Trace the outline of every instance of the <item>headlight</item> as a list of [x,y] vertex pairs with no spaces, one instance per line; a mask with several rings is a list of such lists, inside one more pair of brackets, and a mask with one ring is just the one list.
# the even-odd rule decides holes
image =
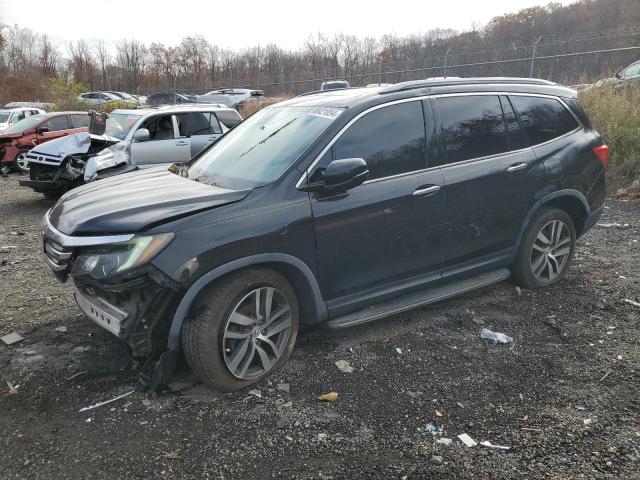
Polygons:
[[72,276],[89,275],[99,280],[139,267],[147,263],[165,247],[169,244],[174,237],[174,233],[166,233],[157,235],[137,236],[126,242],[119,243],[103,246],[100,252],[81,254],[76,259],[71,272]]

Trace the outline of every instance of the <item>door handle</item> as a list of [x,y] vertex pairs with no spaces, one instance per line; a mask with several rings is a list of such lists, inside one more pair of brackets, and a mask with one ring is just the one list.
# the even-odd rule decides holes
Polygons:
[[432,185],[427,187],[421,188],[415,190],[412,195],[415,196],[429,195],[435,193],[441,189],[441,186],[436,185]]
[[521,164],[517,164],[510,166],[511,167],[507,168],[507,172],[515,172],[526,169],[527,168],[527,164],[525,163],[519,163]]
[[189,143],[184,141],[180,141],[176,143],[176,146],[188,146],[189,144]]

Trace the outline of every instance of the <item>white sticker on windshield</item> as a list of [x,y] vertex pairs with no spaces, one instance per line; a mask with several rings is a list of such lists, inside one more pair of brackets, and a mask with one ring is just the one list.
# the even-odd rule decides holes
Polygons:
[[308,115],[331,119],[332,120],[336,118],[343,111],[339,108],[325,107],[316,107],[309,111]]

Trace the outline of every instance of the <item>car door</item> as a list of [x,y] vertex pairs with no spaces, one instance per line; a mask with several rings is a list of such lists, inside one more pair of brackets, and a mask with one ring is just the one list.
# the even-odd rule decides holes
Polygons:
[[190,140],[190,158],[192,158],[209,145],[215,142],[222,134],[222,129],[214,113],[210,112],[190,112],[186,113],[178,114],[176,116],[180,138],[185,138]]
[[320,277],[332,316],[339,315],[398,293],[405,289],[440,278],[441,250],[441,230],[443,225],[444,197],[439,190],[444,182],[439,168],[426,169],[426,152],[427,138],[421,100],[416,100],[375,108],[363,114],[342,132],[310,172],[310,181],[314,181],[332,160],[363,158],[367,163],[370,173],[366,182],[344,193],[334,194],[319,192],[310,194],[316,236]]
[[39,129],[37,131],[37,139],[38,143],[42,143],[70,134],[70,127],[67,115],[57,115],[49,118],[41,124]]
[[436,116],[439,154],[445,185],[447,226],[443,254],[445,276],[473,269],[504,265],[514,254],[519,233],[525,218],[536,199],[536,193],[542,188],[544,180],[544,163],[536,158],[520,126],[509,100],[496,94],[446,95],[432,99]]
[[131,158],[134,165],[144,166],[167,165],[174,163],[182,163],[187,161],[191,158],[190,153],[190,142],[188,138],[179,138],[176,120],[172,114],[155,116],[145,121],[140,128],[145,128],[149,130],[150,134],[149,139],[141,142],[133,142],[131,146]]

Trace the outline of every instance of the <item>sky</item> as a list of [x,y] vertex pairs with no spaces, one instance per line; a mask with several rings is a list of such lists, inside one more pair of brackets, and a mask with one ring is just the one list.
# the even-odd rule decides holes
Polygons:
[[[495,16],[515,12],[523,8],[549,3],[545,0],[449,0],[443,1],[411,0],[362,1],[336,0],[304,0],[217,2],[197,0],[163,1],[154,2],[130,0],[0,0],[0,23],[30,28],[39,33],[46,33],[60,46],[80,38],[91,40],[103,39],[110,47],[123,38],[140,40],[144,43],[161,42],[167,45],[176,45],[186,36],[200,34],[213,44],[237,50],[247,47],[272,43],[286,49],[298,49],[311,34],[319,32],[330,35],[341,33],[377,37],[389,33],[401,35],[421,33],[435,28],[470,29],[473,25],[482,26]],[[576,0],[558,0],[563,4],[572,3]]]

